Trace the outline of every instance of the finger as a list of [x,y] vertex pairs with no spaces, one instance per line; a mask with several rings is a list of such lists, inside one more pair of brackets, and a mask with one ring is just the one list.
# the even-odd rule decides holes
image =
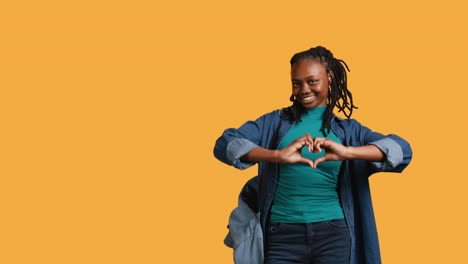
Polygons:
[[323,141],[318,141],[314,146],[314,153],[320,153],[322,151],[321,147],[323,143]]
[[290,145],[290,146],[294,146],[295,149],[299,149],[303,147],[303,146],[307,144],[307,142],[305,138],[303,137],[302,137],[295,139]]
[[308,138],[304,135],[305,136],[301,137],[301,149],[303,146],[307,146],[307,150],[310,152],[313,145],[311,143]]
[[307,132],[304,136],[307,142],[308,150],[309,152],[313,151],[313,140],[310,134],[308,133]]
[[304,135],[294,140],[298,142],[304,143],[308,141],[309,141],[310,134],[308,137],[308,134],[304,134]]
[[320,147],[322,143],[325,139],[323,138],[318,137],[314,138],[314,153],[316,153],[321,152],[321,148]]
[[333,143],[333,141],[328,139],[325,140],[321,142],[321,146],[324,148],[330,148],[332,143]]
[[333,148],[333,144],[335,144],[335,142],[329,139],[323,139],[325,140],[321,141],[319,146],[322,148],[328,149],[332,150]]
[[317,152],[316,147],[316,146],[318,142],[318,138],[314,138],[313,141],[312,152],[315,153]]
[[307,147],[307,149],[310,153],[312,146],[312,145],[308,137],[307,138],[307,134],[303,136],[304,140],[304,145],[308,146]]
[[321,141],[317,144],[318,152],[322,152],[322,149],[325,141]]

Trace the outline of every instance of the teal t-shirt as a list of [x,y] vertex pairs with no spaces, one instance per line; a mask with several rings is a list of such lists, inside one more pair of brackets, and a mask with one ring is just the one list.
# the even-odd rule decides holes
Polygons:
[[[312,169],[309,165],[303,163],[287,164],[280,164],[280,168],[279,179],[271,212],[271,222],[297,223],[303,223],[316,222],[334,219],[340,219],[344,218],[343,211],[340,205],[337,192],[337,184],[338,176],[340,171],[341,161],[326,161],[319,164],[316,169]],[[307,133],[313,137],[324,137],[320,130],[322,125],[323,116],[326,106],[309,109],[301,117],[302,121],[295,124],[285,136],[279,144],[279,149],[286,147],[293,141]],[[321,153],[313,153],[308,151],[307,146],[304,146],[301,151],[302,155],[306,158],[313,160],[323,156],[326,152],[322,149]],[[338,137],[332,131],[325,137],[337,142],[341,143]]]

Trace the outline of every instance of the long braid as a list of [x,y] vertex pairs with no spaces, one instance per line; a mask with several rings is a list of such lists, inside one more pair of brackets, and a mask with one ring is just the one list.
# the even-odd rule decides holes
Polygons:
[[[326,109],[324,113],[321,131],[325,136],[330,132],[331,126],[331,120],[333,116],[333,111],[335,107],[338,108],[338,112],[342,112],[347,118],[351,117],[353,110],[358,108],[353,103],[352,94],[347,87],[347,77],[346,70],[350,71],[346,63],[342,60],[334,58],[332,52],[321,46],[316,47],[296,54],[291,58],[290,64],[292,65],[307,59],[320,61],[325,67],[331,78],[331,83],[329,88]],[[289,116],[292,120],[301,122],[301,115],[305,112],[305,109],[292,95],[290,99],[293,103],[291,107],[284,109],[285,115]]]

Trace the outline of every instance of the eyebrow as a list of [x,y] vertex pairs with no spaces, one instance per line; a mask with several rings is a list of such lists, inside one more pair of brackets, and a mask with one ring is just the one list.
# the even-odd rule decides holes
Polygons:
[[[305,79],[312,78],[316,78],[319,76],[317,75],[310,75],[305,77],[303,78]],[[301,79],[295,78],[293,76],[292,80],[299,80]]]

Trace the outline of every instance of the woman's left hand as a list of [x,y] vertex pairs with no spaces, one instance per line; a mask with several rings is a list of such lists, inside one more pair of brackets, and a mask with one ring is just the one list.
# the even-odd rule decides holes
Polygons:
[[313,145],[312,152],[317,153],[321,152],[321,148],[325,149],[325,155],[317,159],[313,163],[313,168],[315,168],[321,163],[325,161],[339,161],[349,159],[349,149],[350,148],[326,138],[315,137],[313,140]]

